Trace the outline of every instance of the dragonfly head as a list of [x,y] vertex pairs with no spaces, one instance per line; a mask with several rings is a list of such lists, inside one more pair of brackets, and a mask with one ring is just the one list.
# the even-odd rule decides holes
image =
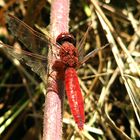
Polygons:
[[71,43],[72,43],[75,47],[76,43],[75,39],[73,35],[68,33],[69,32],[63,32],[59,35],[58,36],[56,40],[56,42],[60,44],[61,45],[66,41],[70,42]]
[[77,67],[78,63],[78,52],[77,48],[75,48],[73,44],[66,41],[66,42],[63,43],[60,49],[60,58],[63,64],[67,67],[75,67],[73,68]]

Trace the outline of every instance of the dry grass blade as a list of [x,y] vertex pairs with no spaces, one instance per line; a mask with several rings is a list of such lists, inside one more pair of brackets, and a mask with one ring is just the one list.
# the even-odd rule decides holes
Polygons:
[[[118,64],[118,67],[121,74],[121,76],[124,81],[125,86],[127,90],[129,96],[135,112],[137,118],[140,125],[140,116],[139,107],[140,107],[138,103],[136,102],[140,102],[139,98],[138,99],[139,101],[137,101],[137,96],[139,96],[137,92],[132,92],[134,91],[131,84],[127,80],[125,76],[124,75],[124,74],[126,67],[125,68],[126,62],[125,65],[121,57],[121,54],[120,54],[115,40],[117,40],[119,44],[122,48],[123,49],[123,53],[126,55],[126,59],[129,59],[128,65],[131,65],[131,67],[134,67],[136,71],[134,72],[137,73],[139,76],[139,70],[138,65],[132,57],[127,49],[127,48],[124,44],[119,36],[116,36],[116,35],[115,31],[112,26],[98,6],[96,4],[97,12],[96,10],[99,19],[104,30],[105,30],[107,34],[106,36],[108,40],[108,42],[112,44],[112,51],[117,64]],[[138,90],[139,91],[138,87],[135,86]],[[113,36],[114,34],[115,36]]]
[[115,125],[115,124],[108,114],[107,109],[108,108],[106,104],[105,107],[106,120],[111,126],[112,127],[115,129],[118,134],[122,134],[121,135],[120,137],[124,140],[133,140],[129,137]]
[[[121,55],[120,55],[116,44],[114,38],[111,33],[109,29],[104,21],[100,15],[98,14],[100,21],[101,22],[104,29],[107,33],[107,38],[110,43],[112,43],[112,51],[114,55],[115,59],[117,63],[122,77],[124,81],[124,83],[128,92],[128,94],[130,98],[132,104],[134,108],[134,110],[136,114],[139,124],[140,124],[140,117],[139,115],[140,113],[136,112],[140,110],[137,109],[137,107],[135,103],[136,98],[132,98],[134,97],[138,97],[134,94],[138,94],[134,92],[130,92],[131,87],[129,84],[130,83],[125,82],[127,81],[125,77],[124,78],[125,65],[122,60]],[[131,61],[134,65],[131,66],[134,67],[135,67],[137,71],[138,74],[139,72],[139,70],[136,64],[137,63],[133,63],[134,61],[128,52],[125,46],[125,50],[124,48],[126,55],[133,61]]]

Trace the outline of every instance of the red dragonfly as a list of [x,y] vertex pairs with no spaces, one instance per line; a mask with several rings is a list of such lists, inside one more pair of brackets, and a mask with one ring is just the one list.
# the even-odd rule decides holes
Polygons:
[[[10,46],[3,43],[0,43],[0,48],[2,47],[7,51],[10,56],[24,62],[29,66],[30,66],[35,73],[37,73],[44,81],[43,77],[46,73],[47,69],[47,58],[48,48],[50,44],[54,47],[58,47],[59,49],[59,53],[60,59],[56,60],[56,66],[54,66],[55,71],[56,70],[61,71],[61,68],[65,73],[64,80],[65,84],[65,88],[69,103],[71,111],[73,115],[74,119],[77,124],[79,129],[82,130],[84,125],[85,120],[84,109],[84,102],[81,91],[80,86],[78,81],[78,77],[76,72],[76,68],[78,67],[86,61],[91,57],[93,57],[99,50],[100,49],[96,49],[86,56],[81,60],[80,58],[81,48],[76,48],[75,46],[75,42],[74,38],[71,34],[67,33],[62,33],[57,37],[56,42],[57,43],[53,43],[51,37],[48,35],[44,35],[34,30],[26,24],[14,16],[10,15],[8,15],[9,20],[8,21],[9,28],[13,35],[17,37],[25,46],[25,47],[31,51],[31,52],[20,50],[20,53],[16,51]],[[37,52],[42,52],[43,54],[41,55],[37,54]],[[59,62],[60,65],[58,70],[57,63]]]

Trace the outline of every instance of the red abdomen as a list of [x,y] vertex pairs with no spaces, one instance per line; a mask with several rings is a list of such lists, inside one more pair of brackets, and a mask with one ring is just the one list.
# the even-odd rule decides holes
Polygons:
[[77,123],[79,129],[83,129],[84,121],[85,123],[84,108],[84,103],[82,95],[80,88],[79,82],[78,79],[77,74],[74,68],[67,68],[65,72],[65,84],[66,92],[68,99],[70,107],[72,113],[76,123]]

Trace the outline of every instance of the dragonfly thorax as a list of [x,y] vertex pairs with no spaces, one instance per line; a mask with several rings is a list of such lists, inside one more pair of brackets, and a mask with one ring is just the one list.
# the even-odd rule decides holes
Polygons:
[[75,48],[73,44],[68,42],[64,42],[61,47],[60,50],[60,58],[63,64],[67,67],[75,67],[73,68],[77,67],[78,63],[78,52],[77,48]]

